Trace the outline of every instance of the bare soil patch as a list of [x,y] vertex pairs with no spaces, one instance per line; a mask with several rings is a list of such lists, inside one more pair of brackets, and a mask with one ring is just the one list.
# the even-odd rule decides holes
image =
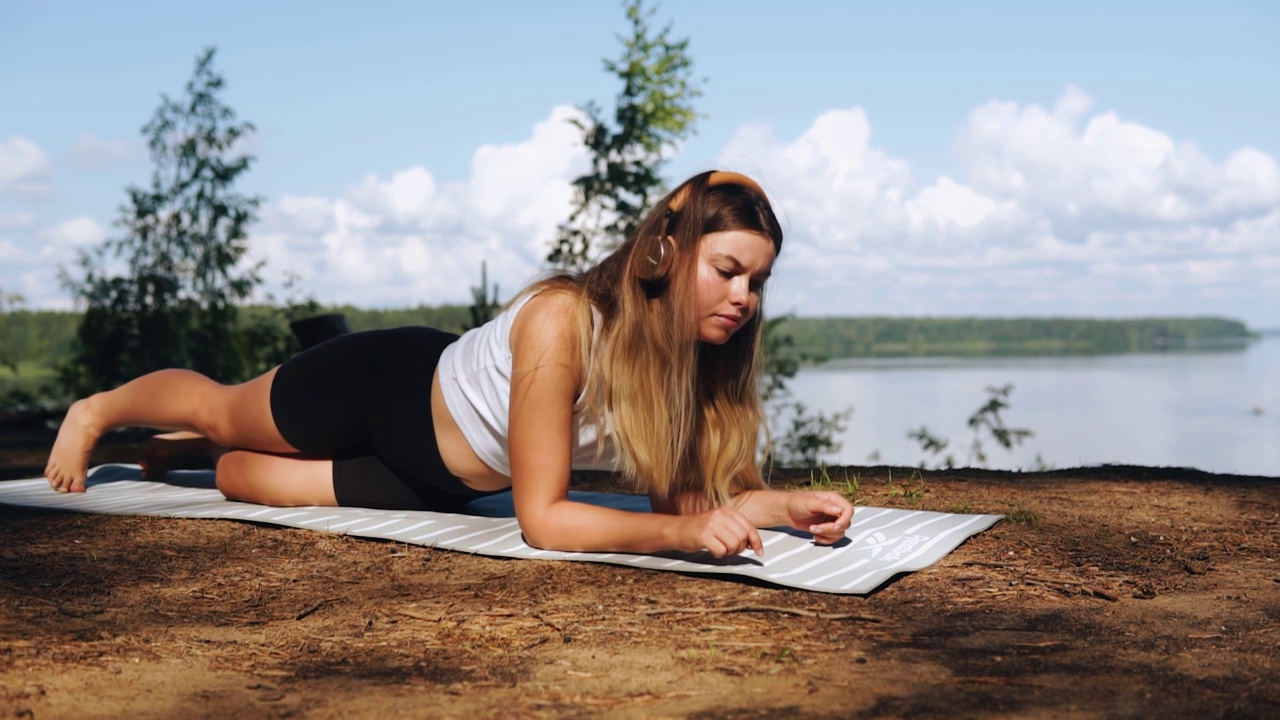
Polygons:
[[[900,577],[871,596],[834,596],[706,578],[582,563],[512,561],[246,523],[80,515],[0,507],[0,717],[678,717],[699,718],[810,717],[1280,717],[1280,479],[1213,475],[1185,470],[1109,467],[1028,474],[973,471],[925,472],[922,486],[903,469],[847,468],[859,482],[859,504],[1014,514],[925,571]],[[39,428],[0,435],[0,478],[38,476],[48,447]],[[94,462],[131,460],[134,437],[120,436],[100,450]],[[611,489],[611,478],[589,478],[591,489]]]

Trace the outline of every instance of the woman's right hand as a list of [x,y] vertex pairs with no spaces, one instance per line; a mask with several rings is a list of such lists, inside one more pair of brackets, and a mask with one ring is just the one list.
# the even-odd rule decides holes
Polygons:
[[757,529],[743,513],[730,506],[722,506],[715,509],[692,515],[679,516],[676,549],[688,552],[706,551],[718,558],[743,553],[749,546],[757,556],[763,556],[763,543]]

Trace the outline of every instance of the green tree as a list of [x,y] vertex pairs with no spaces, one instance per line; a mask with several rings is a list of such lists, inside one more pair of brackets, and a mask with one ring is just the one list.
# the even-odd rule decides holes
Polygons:
[[[21,295],[7,293],[0,288],[0,337],[4,337],[8,322],[7,312],[25,302]],[[13,353],[9,344],[0,345],[0,366],[8,367],[16,377],[18,373],[18,355]]]
[[692,60],[687,53],[689,39],[672,40],[670,23],[654,34],[649,24],[655,10],[645,10],[642,0],[632,0],[625,8],[630,27],[629,36],[619,38],[625,48],[617,59],[604,61],[604,68],[621,82],[611,123],[594,100],[581,107],[586,119],[575,120],[590,155],[592,169],[574,180],[574,206],[568,221],[560,226],[547,260],[558,268],[582,271],[603,251],[624,241],[637,228],[643,213],[666,192],[661,170],[669,154],[693,132],[697,117],[691,102],[702,94],[697,79],[693,77]]
[[[989,398],[966,421],[973,433],[966,462],[970,464],[976,462],[978,467],[986,467],[988,459],[985,442],[990,439],[1010,453],[1035,434],[1029,429],[1007,427],[1001,413],[1009,407],[1009,398],[1014,388],[1011,383],[1000,386],[989,386],[984,389]],[[917,430],[909,431],[906,436],[920,445],[922,452],[938,461],[937,467],[950,469],[956,467],[956,456],[946,451],[951,444],[948,439],[933,434],[924,425]],[[1037,456],[1036,471],[1047,469],[1042,460]]]
[[[616,60],[604,60],[605,69],[622,81],[611,125],[595,102],[584,105],[585,121],[576,121],[592,162],[590,171],[574,180],[575,203],[568,221],[560,226],[547,261],[561,269],[582,270],[589,266],[599,252],[618,245],[637,229],[644,213],[666,191],[661,171],[668,155],[694,131],[698,117],[692,101],[702,95],[688,51],[689,39],[672,40],[670,23],[655,35],[649,25],[655,11],[646,9],[641,0],[633,0],[625,6],[631,35],[620,38],[624,50]],[[808,358],[789,352],[795,341],[776,330],[778,320],[765,325],[765,366],[762,373],[761,395],[775,433],[768,461],[779,464],[816,464],[820,454],[840,450],[834,436],[843,430],[851,409],[832,415],[811,415],[803,405],[791,400],[785,384]],[[486,297],[473,288],[477,308]]]
[[142,128],[154,165],[149,188],[129,187],[116,224],[123,233],[80,257],[78,277],[64,270],[62,281],[85,309],[72,361],[61,369],[61,380],[77,394],[110,387],[148,371],[170,366],[195,369],[222,381],[240,381],[262,367],[265,325],[238,323],[238,308],[261,282],[261,264],[246,267],[241,264],[247,250],[247,227],[254,221],[261,198],[236,192],[235,185],[255,160],[240,145],[254,129],[251,123],[236,121],[236,113],[220,99],[225,81],[212,67],[216,49],[208,48],[198,57],[193,75],[178,100],[165,95],[150,121]]

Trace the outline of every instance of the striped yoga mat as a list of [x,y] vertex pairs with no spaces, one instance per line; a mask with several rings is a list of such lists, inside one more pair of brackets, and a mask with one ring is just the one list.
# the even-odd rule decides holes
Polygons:
[[[857,506],[847,538],[833,546],[818,546],[807,536],[784,530],[761,530],[766,553],[760,559],[750,552],[717,560],[709,554],[666,552],[653,555],[614,553],[575,553],[540,550],[524,543],[507,493],[487,497],[467,505],[468,514],[323,507],[278,508],[228,501],[214,488],[212,472],[186,471],[171,472],[166,482],[144,482],[136,465],[104,465],[91,470],[87,493],[61,494],[52,491],[44,478],[0,482],[0,503],[68,511],[177,518],[212,518],[255,522],[395,541],[494,556],[600,562],[658,570],[743,576],[797,589],[846,594],[869,593],[896,574],[923,569],[940,559],[970,536],[991,527],[1001,516],[956,514]],[[623,509],[649,511],[648,501],[643,496],[572,492],[572,499]]]

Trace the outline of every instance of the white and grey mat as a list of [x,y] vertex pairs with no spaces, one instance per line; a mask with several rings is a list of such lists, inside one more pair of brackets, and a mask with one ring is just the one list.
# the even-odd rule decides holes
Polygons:
[[[0,503],[79,512],[182,518],[213,518],[245,521],[389,540],[494,556],[587,561],[690,573],[733,574],[800,589],[840,594],[869,593],[896,574],[923,569],[940,559],[969,537],[992,526],[1002,516],[955,514],[857,506],[847,538],[833,546],[818,546],[810,538],[791,531],[761,530],[766,552],[761,559],[750,553],[718,559],[707,553],[662,553],[650,556],[615,553],[573,553],[539,550],[524,543],[507,493],[488,497],[468,504],[468,514],[319,507],[279,508],[229,501],[214,488],[212,472],[184,471],[171,473],[165,483],[142,481],[137,465],[105,465],[91,470],[87,493],[63,494],[53,492],[44,478],[0,482]],[[641,496],[573,492],[573,499],[626,509],[649,511],[647,499]]]

